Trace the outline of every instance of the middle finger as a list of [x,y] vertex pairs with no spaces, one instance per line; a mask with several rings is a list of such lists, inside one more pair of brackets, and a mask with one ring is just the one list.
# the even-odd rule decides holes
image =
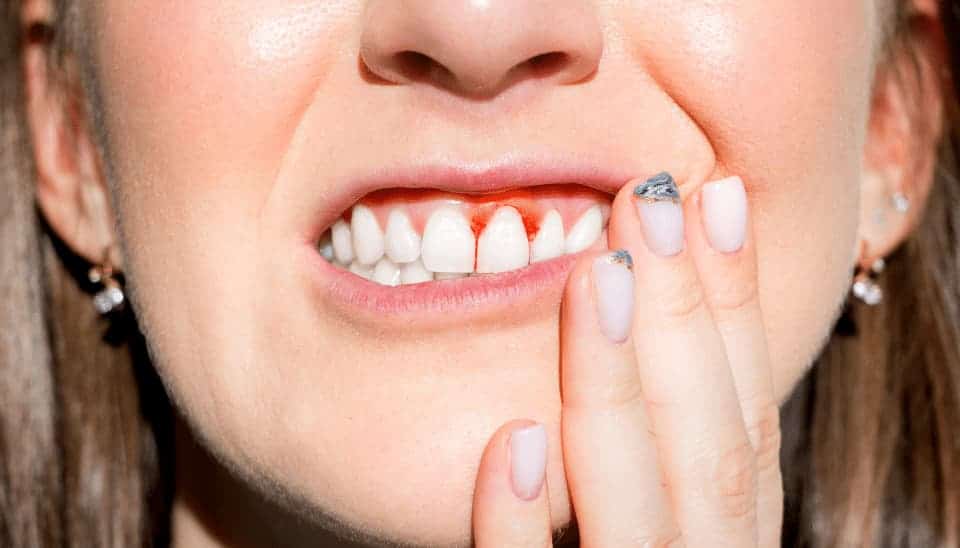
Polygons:
[[647,409],[676,518],[688,546],[756,546],[756,465],[753,449],[749,441],[724,343],[712,319],[693,259],[686,248],[684,214],[678,190],[672,178],[664,174],[637,185],[628,185],[615,198],[609,231],[611,246],[629,249],[635,260],[636,289],[633,340]]

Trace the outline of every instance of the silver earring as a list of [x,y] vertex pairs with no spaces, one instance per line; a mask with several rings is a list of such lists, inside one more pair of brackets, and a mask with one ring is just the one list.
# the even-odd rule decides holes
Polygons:
[[895,192],[892,197],[892,205],[895,211],[901,214],[904,214],[910,211],[911,205],[911,201],[904,193],[900,192]]
[[120,282],[116,277],[117,273],[114,268],[110,259],[110,249],[109,245],[104,252],[104,258],[101,263],[92,267],[88,273],[88,278],[91,283],[101,284],[102,288],[93,296],[93,306],[100,315],[105,316],[121,309],[125,302],[125,295]]
[[884,294],[882,289],[876,280],[880,274],[882,274],[886,267],[886,263],[883,258],[879,258],[873,263],[869,269],[858,268],[856,272],[851,290],[854,296],[869,306],[876,306],[882,303],[884,298]]

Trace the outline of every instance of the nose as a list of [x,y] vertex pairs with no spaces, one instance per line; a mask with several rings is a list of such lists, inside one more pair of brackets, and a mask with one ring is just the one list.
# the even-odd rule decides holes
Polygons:
[[469,96],[491,96],[523,80],[535,79],[564,84],[581,81],[597,70],[603,47],[603,37],[595,7],[587,0],[370,0],[366,3],[360,55],[366,67],[378,77],[397,84],[424,82]]

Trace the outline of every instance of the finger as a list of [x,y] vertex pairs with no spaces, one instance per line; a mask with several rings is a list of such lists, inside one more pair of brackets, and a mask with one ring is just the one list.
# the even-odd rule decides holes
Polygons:
[[780,442],[779,411],[773,385],[772,372],[758,294],[757,257],[751,228],[748,203],[743,181],[737,176],[704,185],[699,194],[699,206],[689,209],[700,218],[691,220],[690,226],[700,225],[702,229],[691,231],[688,240],[703,285],[707,303],[723,340],[748,434],[756,457],[758,477],[758,527],[761,546],[779,546],[782,517],[783,492],[779,461]]
[[475,546],[479,548],[542,547],[552,546],[552,530],[545,477],[546,454],[546,434],[543,425],[527,420],[518,420],[505,424],[493,435],[484,452],[479,468],[474,496],[472,521]]
[[628,249],[635,258],[636,306],[632,334],[647,410],[677,521],[688,546],[747,546],[756,544],[755,484],[755,463],[721,336],[713,323],[695,265],[684,243],[684,215],[677,188],[670,175],[664,174],[639,185],[624,187],[615,200],[610,225],[610,245]]
[[625,546],[675,546],[679,536],[662,483],[655,446],[650,438],[637,366],[629,337],[633,312],[633,284],[632,261],[626,252],[616,252],[582,259],[571,273],[566,288],[561,313],[561,361],[562,439],[567,481],[576,515],[581,544],[585,547]]

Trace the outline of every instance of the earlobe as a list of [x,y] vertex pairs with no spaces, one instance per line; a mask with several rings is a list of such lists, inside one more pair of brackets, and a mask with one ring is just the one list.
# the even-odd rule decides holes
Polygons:
[[887,61],[878,71],[874,86],[870,118],[865,145],[861,183],[860,250],[859,265],[866,269],[877,259],[889,255],[907,239],[919,223],[934,180],[937,157],[943,124],[943,84],[939,68],[945,61],[941,48],[942,42],[932,29],[936,27],[924,16],[917,16],[913,26],[908,27],[905,47],[894,46]]
[[23,58],[27,100],[27,115],[32,138],[36,175],[36,194],[38,205],[48,224],[74,252],[92,263],[99,263],[103,258],[104,250],[112,246],[114,241],[113,216],[97,150],[87,131],[87,125],[83,109],[77,106],[83,104],[77,97],[79,86],[74,87],[68,75],[53,79],[48,64],[49,32],[29,32]]

